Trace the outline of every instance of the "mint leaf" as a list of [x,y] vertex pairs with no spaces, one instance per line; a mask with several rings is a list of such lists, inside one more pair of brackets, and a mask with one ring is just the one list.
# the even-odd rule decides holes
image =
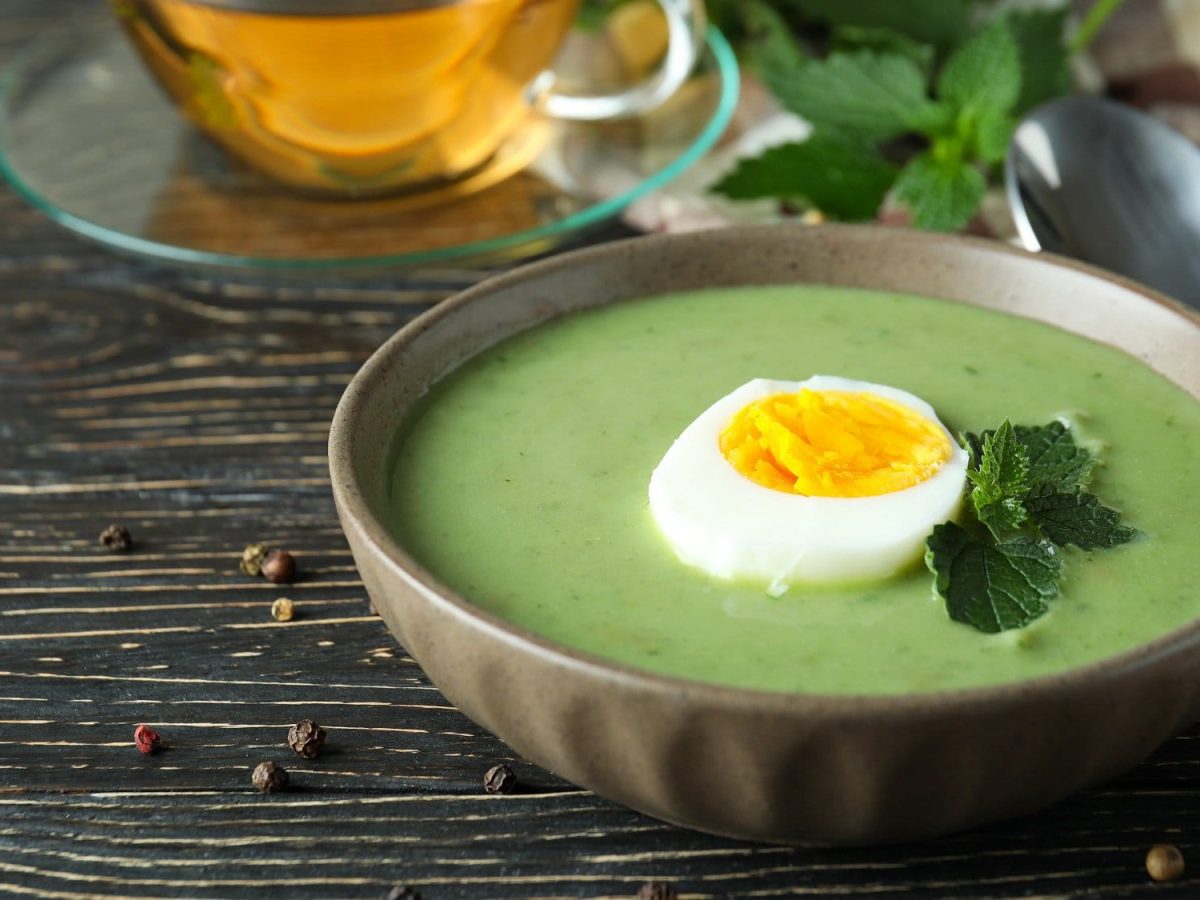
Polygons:
[[1000,427],[983,439],[978,466],[968,468],[967,476],[972,485],[970,496],[977,518],[998,537],[1020,526],[1027,517],[1023,501],[1030,488],[1028,476],[1029,458],[1024,446],[1019,442],[1011,424],[1006,420]]
[[1102,504],[1097,496],[1077,490],[1063,492],[1048,484],[1043,484],[1031,491],[1025,502],[1029,515],[1047,537],[1060,547],[1073,544],[1083,550],[1106,549],[1128,542],[1136,533],[1134,529],[1120,525],[1120,513]]
[[835,52],[823,60],[809,60],[800,67],[761,65],[761,73],[769,88],[786,108],[808,120],[815,128],[867,141],[882,141],[916,129],[933,115],[938,106],[927,97],[925,75],[912,60],[900,55],[861,51],[851,54]]
[[1054,97],[1071,92],[1073,85],[1069,62],[1069,54],[1064,37],[1065,25],[1068,9],[1064,7],[1052,10],[1021,10],[1010,12],[1004,19],[1018,48],[1022,75],[1020,92],[1014,112],[1019,115]]
[[926,563],[935,576],[935,591],[944,601],[950,618],[970,625],[983,632],[994,633],[1027,625],[1047,612],[1047,600],[1057,595],[1061,562],[1050,543],[1024,537],[993,544],[983,542],[955,523],[946,523],[935,527],[927,542]]
[[955,51],[947,61],[937,80],[937,93],[940,98],[952,103],[960,109],[972,109],[980,113],[987,111],[1006,113],[1012,110],[1020,94],[1022,80],[1020,55],[1012,34],[1004,21],[1000,20],[986,26]]
[[897,170],[873,150],[858,143],[816,132],[805,142],[786,144],[769,149],[756,158],[742,160],[735,169],[711,189],[734,199],[786,196],[803,198],[826,213],[841,219],[860,220],[874,217],[885,194],[895,179]]
[[946,48],[958,43],[968,33],[970,21],[970,0],[840,0],[792,0],[788,5],[797,7],[809,15],[823,20],[835,26],[857,26],[871,28],[890,29],[920,42]]
[[936,158],[933,151],[926,151],[913,158],[903,169],[894,187],[896,198],[911,210],[913,223],[920,228],[939,231],[956,231],[965,226],[977,209],[986,191],[986,181],[981,173],[960,158],[951,157],[944,159]]

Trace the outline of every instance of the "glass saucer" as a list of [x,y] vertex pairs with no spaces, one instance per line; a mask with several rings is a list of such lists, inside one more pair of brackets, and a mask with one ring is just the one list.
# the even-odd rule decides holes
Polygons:
[[[102,6],[59,26],[24,52],[0,78],[0,170],[27,200],[65,227],[119,250],[170,262],[260,270],[337,270],[459,261],[481,262],[516,258],[543,252],[618,214],[627,204],[675,179],[714,145],[727,126],[737,102],[739,79],[736,59],[720,32],[709,29],[705,56],[692,80],[664,106],[643,117],[614,123],[564,123],[533,116],[479,174],[437,193],[375,199],[331,200],[294,195],[239,163],[187,125],[145,70],[111,15]],[[563,57],[605,67],[598,37],[579,32]]]

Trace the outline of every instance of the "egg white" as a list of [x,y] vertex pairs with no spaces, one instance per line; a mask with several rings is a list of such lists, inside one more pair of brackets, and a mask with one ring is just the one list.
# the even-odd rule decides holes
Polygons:
[[[877,580],[893,575],[921,558],[925,540],[935,525],[952,519],[959,509],[969,457],[948,432],[930,405],[910,393],[892,387],[832,376],[814,376],[802,382],[754,379],[717,401],[693,421],[673,443],[651,476],[648,497],[653,518],[680,560],[717,578],[761,581],[776,595],[794,583],[840,583]],[[757,484],[736,470],[720,451],[719,436],[738,411],[762,397],[780,393],[796,393],[805,388],[822,391],[865,392],[894,401],[920,414],[945,432],[953,450],[949,459],[928,479],[904,490],[868,497],[814,497],[785,493]]]

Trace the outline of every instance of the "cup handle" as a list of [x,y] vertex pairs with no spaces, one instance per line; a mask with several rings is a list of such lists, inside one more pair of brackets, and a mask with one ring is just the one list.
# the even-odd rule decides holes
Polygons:
[[640,83],[620,92],[595,95],[575,95],[553,91],[556,75],[549,70],[538,75],[528,88],[528,97],[534,107],[552,118],[577,121],[597,121],[626,118],[640,115],[662,104],[684,84],[698,60],[703,48],[706,18],[703,0],[657,0],[665,15],[668,28],[668,47],[664,58],[655,72]]

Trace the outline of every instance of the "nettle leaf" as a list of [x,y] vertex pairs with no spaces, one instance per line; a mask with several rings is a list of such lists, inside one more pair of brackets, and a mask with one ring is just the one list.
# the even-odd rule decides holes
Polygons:
[[1096,495],[1078,490],[1060,491],[1050,484],[1043,484],[1031,491],[1025,501],[1029,515],[1047,537],[1059,546],[1074,545],[1084,550],[1108,549],[1130,541],[1136,534],[1136,530],[1120,524],[1121,513],[1102,504]]
[[974,122],[974,154],[981,160],[988,163],[997,163],[1003,160],[1007,152],[1008,146],[1017,123],[1014,117],[1006,113],[994,110],[983,112]]
[[1064,6],[1057,9],[1029,9],[1012,11],[1005,16],[1004,20],[1018,48],[1021,68],[1021,89],[1014,112],[1019,116],[1036,106],[1054,97],[1071,92],[1073,86],[1067,45],[1064,36],[1068,8]]
[[1030,469],[1030,481],[1035,484],[1042,483],[1053,483],[1061,489],[1069,489],[1086,485],[1096,460],[1090,451],[1077,445],[1069,428],[1058,420],[1042,426],[1017,426],[1015,430],[1016,436],[1028,452]]
[[983,439],[978,466],[968,469],[967,476],[972,484],[971,499],[977,518],[998,537],[1020,526],[1027,517],[1023,501],[1031,485],[1028,477],[1029,459],[1025,448],[1018,440],[1011,424],[1006,420],[1000,427]]
[[1046,600],[1057,595],[1062,563],[1055,547],[1075,546],[1085,550],[1108,549],[1132,540],[1137,531],[1120,523],[1120,513],[1103,505],[1096,496],[1081,490],[1096,461],[1089,450],[1077,446],[1068,427],[1058,420],[1042,426],[1013,426],[1006,420],[998,429],[960,435],[960,442],[969,452],[970,503],[967,508],[988,530],[969,531],[954,523],[939,524],[927,540],[926,563],[935,576],[935,592],[945,600],[949,615],[982,631],[995,632],[1028,624],[1046,611]]
[[918,65],[905,56],[863,50],[853,53],[834,53],[822,60],[810,60],[800,67],[763,66],[761,70],[764,79],[779,101],[789,110],[805,118],[817,129],[867,141],[882,141],[910,132],[929,119],[937,105],[927,96],[925,77]]
[[902,56],[912,61],[926,75],[931,72],[935,61],[936,49],[930,44],[921,42],[900,32],[889,28],[852,25],[844,25],[833,28],[833,52],[851,53],[860,50],[867,50],[882,54],[892,54]]
[[762,0],[736,0],[744,4],[741,15],[746,35],[744,50],[746,56],[768,86],[787,80],[808,64],[809,58],[795,37],[792,29],[778,11]]
[[790,0],[789,5],[797,7],[805,13],[837,26],[855,26],[892,30],[920,42],[944,48],[957,44],[968,32],[970,24],[970,0],[840,0]]
[[937,231],[956,231],[965,226],[978,208],[986,190],[986,181],[981,173],[960,158],[937,159],[932,151],[925,151],[912,159],[902,170],[894,187],[896,198],[911,210],[913,224],[920,228]]
[[957,120],[956,109],[950,104],[938,100],[930,103],[926,103],[911,111],[909,118],[911,129],[929,138],[935,144],[939,138],[952,133]]
[[884,196],[896,178],[897,170],[872,149],[859,143],[815,132],[807,141],[781,145],[768,150],[756,158],[742,160],[735,169],[711,189],[734,199],[749,199],[780,196],[801,197],[824,212],[841,219],[860,220],[875,217]]
[[1061,562],[1050,542],[1023,537],[997,543],[981,541],[954,522],[937,525],[927,541],[926,563],[935,576],[935,591],[943,600],[950,618],[970,625],[983,632],[993,633],[1025,626],[1048,612],[1047,601],[1058,594]]
[[971,108],[979,112],[992,111],[1007,113],[1013,109],[1021,92],[1022,77],[1020,55],[1012,33],[1003,20],[998,20],[983,28],[958,49],[947,61],[937,80],[937,95],[961,109]]
[[981,434],[969,432],[960,432],[958,436],[959,443],[968,453],[970,469],[977,468],[982,456],[982,449],[983,437],[991,433],[990,431],[986,431]]
[[[1012,431],[1027,452],[1029,465],[1029,481],[1031,485],[1049,483],[1064,491],[1085,486],[1088,482],[1096,460],[1089,450],[1076,444],[1072,432],[1064,423],[1056,420],[1041,426],[1015,426]],[[982,443],[995,432],[989,429],[978,435],[967,433],[960,438],[972,457],[972,462],[975,466],[982,450]]]

